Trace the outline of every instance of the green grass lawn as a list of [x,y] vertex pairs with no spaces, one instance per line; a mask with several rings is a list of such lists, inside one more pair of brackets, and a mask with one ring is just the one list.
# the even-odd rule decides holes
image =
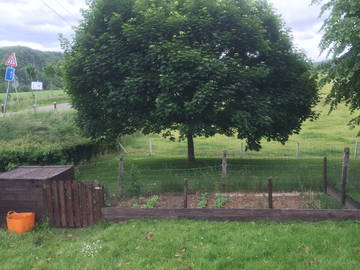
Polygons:
[[360,222],[279,223],[259,222],[225,222],[221,223],[202,221],[147,220],[149,221],[132,221],[116,224],[101,224],[88,229],[68,230],[52,229],[48,230],[42,229],[20,236],[8,233],[0,229],[0,253],[1,269],[7,270],[14,269],[62,269],[66,270],[77,269],[205,269],[237,269],[261,270],[298,269],[334,270],[343,269],[359,269],[360,259],[360,247],[357,235],[360,229]]
[[[17,101],[17,97],[16,93],[12,92],[11,91],[10,96],[8,103],[7,110],[9,112],[13,112],[28,109],[32,109],[32,106],[35,102],[35,96],[33,92],[22,92],[18,93],[19,99],[19,104]],[[46,90],[42,91],[36,91],[37,99],[37,106],[41,106],[53,104],[53,102],[57,102],[58,104],[62,103],[66,103],[70,102],[69,96],[62,90]],[[4,103],[5,94],[2,94],[1,99],[1,103]]]

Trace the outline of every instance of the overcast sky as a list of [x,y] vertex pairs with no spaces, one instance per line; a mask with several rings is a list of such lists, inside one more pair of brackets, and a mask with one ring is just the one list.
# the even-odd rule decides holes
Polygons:
[[[0,47],[18,45],[26,46],[36,49],[42,50],[61,51],[58,39],[58,33],[63,33],[67,38],[71,37],[73,33],[72,26],[76,26],[81,18],[80,9],[86,8],[85,0],[0,0],[1,21],[0,32]],[[319,11],[319,6],[310,6],[311,0],[269,0],[291,30],[297,47],[306,53],[309,58],[315,61],[323,60],[325,55],[319,56],[320,52],[318,46],[321,36],[319,32],[322,22],[318,17]]]

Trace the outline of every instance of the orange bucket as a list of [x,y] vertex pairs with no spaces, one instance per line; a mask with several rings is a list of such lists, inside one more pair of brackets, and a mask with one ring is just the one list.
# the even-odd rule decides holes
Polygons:
[[30,231],[34,228],[35,222],[35,213],[31,212],[17,213],[15,211],[11,211],[7,213],[7,223],[8,231],[10,232],[14,232],[18,234],[23,234],[26,232]]

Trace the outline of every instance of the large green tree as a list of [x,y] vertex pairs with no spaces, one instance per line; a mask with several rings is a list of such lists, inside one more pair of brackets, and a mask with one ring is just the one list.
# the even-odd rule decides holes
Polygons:
[[212,136],[216,134],[235,135],[240,139],[246,139],[248,149],[260,150],[260,140],[264,138],[285,143],[291,134],[299,132],[302,122],[306,119],[315,117],[312,107],[316,104],[318,98],[315,80],[310,73],[311,65],[294,49],[290,38],[281,21],[266,1],[260,0],[97,0],[90,2],[90,7],[76,33],[74,40],[64,45],[66,50],[64,67],[66,87],[78,112],[78,123],[93,138],[111,138],[140,130],[144,133],[160,133],[173,139],[174,131],[178,131],[181,139],[188,139],[188,160],[195,160],[193,138],[197,136]]
[[[324,72],[324,76],[321,82],[324,84],[330,83],[332,87],[331,91],[326,100],[331,104],[332,110],[341,102],[345,102],[349,107],[352,112],[360,108],[360,1],[348,0],[315,0],[313,2],[322,4],[322,15],[328,15],[323,24],[322,29],[324,33],[320,45],[322,50],[327,52],[331,59],[321,66]],[[360,124],[360,118],[359,116],[352,120],[353,123]]]

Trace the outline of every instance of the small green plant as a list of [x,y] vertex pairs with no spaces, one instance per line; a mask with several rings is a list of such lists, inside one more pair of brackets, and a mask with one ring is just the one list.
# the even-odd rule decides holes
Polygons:
[[157,205],[159,198],[159,196],[155,195],[153,196],[148,200],[146,204],[141,207],[142,208],[153,208]]
[[12,162],[9,162],[5,168],[6,171],[9,171],[14,169],[18,167],[18,165]]
[[217,194],[216,196],[215,203],[215,208],[220,208],[224,207],[224,206],[230,199],[225,197],[225,196],[221,194]]
[[136,199],[132,199],[131,202],[131,207],[133,208],[137,208],[139,204],[139,201]]
[[198,200],[198,208],[206,208],[208,201],[208,193],[201,193],[201,194]]

